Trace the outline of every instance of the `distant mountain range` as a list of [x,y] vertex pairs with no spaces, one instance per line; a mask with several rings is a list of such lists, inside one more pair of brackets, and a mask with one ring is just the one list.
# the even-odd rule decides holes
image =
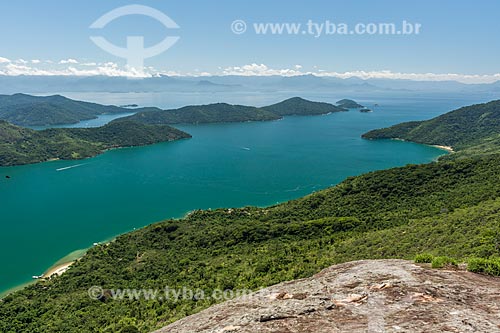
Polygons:
[[445,92],[492,93],[500,93],[500,82],[485,84],[467,84],[454,81],[419,81],[399,79],[362,79],[354,77],[344,79],[335,77],[323,77],[312,75],[304,75],[287,77],[279,76],[233,76],[181,77],[163,76],[134,80],[121,77],[93,76],[89,77],[65,76],[0,76],[0,93],[9,94],[20,92],[32,93],[73,92],[198,92],[266,92],[271,93],[275,91],[302,92],[334,92],[345,95],[349,93],[377,93],[388,92],[406,95],[418,92],[441,93]]

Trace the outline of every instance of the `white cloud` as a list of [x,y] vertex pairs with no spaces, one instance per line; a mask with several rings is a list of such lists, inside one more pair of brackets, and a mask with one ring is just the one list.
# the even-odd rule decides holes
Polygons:
[[6,75],[14,76],[21,75],[44,75],[40,73],[40,71],[35,70],[29,66],[12,63],[10,63],[5,66],[5,71]]
[[150,77],[154,75],[150,73],[142,73],[133,69],[120,68],[117,63],[107,62],[108,63],[101,64],[94,67],[78,68],[74,66],[70,66],[62,69],[58,68],[43,68],[16,63],[8,63],[4,66],[0,66],[0,75],[19,76],[19,75],[36,76],[102,76],[125,77]]
[[442,73],[413,73],[393,72],[389,70],[373,71],[362,71],[364,70],[342,72],[330,71],[313,66],[313,71],[305,71],[301,65],[295,65],[290,68],[271,68],[264,64],[255,63],[238,66],[219,68],[213,72],[198,70],[183,73],[171,70],[159,70],[152,67],[146,67],[143,72],[112,62],[99,63],[93,62],[80,62],[75,59],[60,60],[57,64],[50,60],[41,61],[37,59],[29,61],[22,59],[12,61],[6,58],[0,57],[0,75],[7,75],[14,76],[18,75],[59,76],[87,76],[140,77],[152,77],[161,75],[202,77],[216,75],[263,76],[293,76],[311,74],[320,77],[335,77],[343,79],[354,77],[365,79],[403,79],[421,81],[445,81],[449,80],[467,83],[490,83],[500,80],[500,73],[484,75],[472,74]]
[[292,76],[312,74],[321,77],[335,77],[344,79],[354,77],[365,79],[403,79],[419,81],[456,81],[464,83],[491,83],[500,80],[500,73],[482,75],[474,74],[440,73],[411,73],[393,72],[389,70],[373,71],[362,71],[364,70],[343,72],[328,71],[323,69],[319,69],[314,65],[314,71],[303,71],[301,65],[295,65],[294,68],[273,69],[263,64],[257,64],[253,63],[253,64],[223,68],[222,73],[215,73],[222,75],[260,76],[269,76],[273,75],[286,76]]
[[228,67],[223,70],[221,74],[224,75],[230,75],[253,76],[273,76],[271,75],[288,76],[302,75],[305,74],[296,69],[274,69],[270,68],[264,64],[257,64],[253,63],[253,64],[244,65],[242,66]]
[[70,58],[68,59],[64,59],[59,61],[59,64],[78,64],[78,61],[75,59]]
[[491,83],[500,80],[500,73],[483,75],[473,74],[440,73],[411,73],[393,72],[389,70],[385,70],[381,71],[363,71],[335,72],[330,72],[326,71],[316,74],[319,76],[345,78],[357,77],[363,79],[371,79],[375,78],[380,79],[403,79],[419,81],[456,81],[464,83]]

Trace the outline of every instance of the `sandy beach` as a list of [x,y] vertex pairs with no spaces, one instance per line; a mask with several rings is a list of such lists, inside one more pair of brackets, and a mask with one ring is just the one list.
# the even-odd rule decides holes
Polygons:
[[[454,151],[452,147],[451,146],[439,145],[427,145],[430,146],[444,150],[449,151],[447,152],[453,153]],[[392,138],[392,140],[402,141],[407,142],[413,142],[404,139],[398,138]]]
[[[48,278],[55,275],[59,276],[68,270],[67,269],[76,261],[72,261],[61,264],[57,265],[52,267],[44,273],[42,277],[40,277],[41,279]],[[12,288],[0,293],[0,299],[14,292],[22,289],[34,283],[36,283],[36,279],[33,280],[25,283]]]
[[48,278],[55,275],[59,276],[68,270],[67,269],[76,261],[72,261],[70,262],[61,264],[53,267],[43,274],[43,278]]
[[451,153],[452,152],[454,152],[453,148],[449,146],[437,145],[431,145],[434,147],[445,150]]

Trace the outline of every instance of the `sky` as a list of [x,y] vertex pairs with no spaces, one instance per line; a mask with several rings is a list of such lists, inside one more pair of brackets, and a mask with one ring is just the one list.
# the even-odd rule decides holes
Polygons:
[[[467,82],[492,82],[500,79],[500,42],[500,0],[444,1],[351,0],[267,1],[201,0],[166,1],[77,0],[71,1],[45,0],[17,0],[0,2],[0,75],[132,75],[126,60],[103,50],[90,40],[90,36],[101,36],[116,46],[125,47],[127,36],[143,36],[146,47],[155,45],[168,36],[180,37],[169,49],[144,61],[145,68],[140,75],[164,74],[169,75],[295,75],[311,73],[318,75],[345,77],[351,76],[442,80],[451,79]],[[168,28],[154,18],[141,15],[128,15],[113,20],[101,29],[93,29],[89,26],[104,14],[114,9],[133,4],[149,6],[165,14],[177,24],[178,28]],[[403,21],[421,26],[418,34],[327,34],[325,26],[348,26],[350,31],[357,25],[392,23],[399,29]],[[254,24],[301,24],[297,34],[257,34]],[[234,23],[237,19],[246,23],[246,32],[236,34],[232,29],[242,29]],[[316,30],[322,23],[323,29],[321,34]]]

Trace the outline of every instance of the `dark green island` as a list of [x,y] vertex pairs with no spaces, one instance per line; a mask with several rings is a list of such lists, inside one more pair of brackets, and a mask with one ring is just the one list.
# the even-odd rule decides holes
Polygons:
[[49,96],[33,96],[25,94],[15,94],[13,95],[0,95],[0,119],[21,126],[45,126],[77,123],[83,120],[95,119],[98,115],[107,114],[111,114],[130,113],[130,109],[109,105],[102,105],[94,103],[73,100],[59,95]]
[[263,107],[257,107],[220,103],[204,105],[198,105],[188,106],[177,109],[167,110],[163,110],[156,108],[149,108],[130,116],[114,120],[113,122],[118,122],[130,120],[148,124],[193,124],[210,123],[233,122],[262,121],[278,120],[284,116],[297,115],[321,115],[336,112],[348,111],[346,109],[327,103],[309,101],[298,97],[294,97],[272,105]]
[[128,112],[124,107],[108,106],[72,100],[58,95],[45,97],[39,97],[22,94],[0,95],[0,120],[0,139],[0,166],[8,166],[42,162],[57,159],[73,160],[91,157],[101,153],[107,149],[146,145],[192,137],[190,135],[167,125],[172,124],[191,124],[277,120],[289,115],[319,115],[348,110],[326,103],[309,101],[298,97],[291,98],[275,104],[261,108],[223,103],[188,106],[171,110],[163,110],[151,107],[136,109],[137,113],[131,116],[119,118],[104,126],[97,128],[62,128],[37,131],[17,126],[10,123],[32,125],[47,125],[72,122],[95,117],[100,114]]
[[17,126],[4,121],[0,120],[0,166],[8,166],[42,162],[57,159],[80,159],[94,156],[113,148],[148,145],[161,142],[192,137],[190,135],[177,129],[164,125],[150,125],[129,121],[109,124],[98,128],[57,128],[38,131]]
[[343,99],[336,102],[336,105],[340,107],[349,109],[364,108],[364,106],[358,103],[353,100],[349,99]]

